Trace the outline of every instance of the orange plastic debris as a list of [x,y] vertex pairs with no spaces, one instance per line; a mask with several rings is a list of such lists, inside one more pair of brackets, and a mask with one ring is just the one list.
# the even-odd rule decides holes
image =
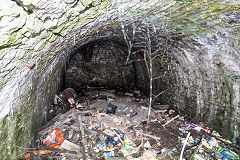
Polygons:
[[[63,135],[60,129],[56,128],[54,128],[48,135],[46,139],[44,140],[44,144],[49,147],[56,148],[60,148],[62,143],[63,143],[64,140]],[[28,152],[25,154],[25,158],[26,160],[30,160],[31,153],[33,153],[35,155],[44,155],[54,153],[54,151],[48,150],[39,150],[35,151]],[[62,147],[61,149],[63,149]]]
[[61,147],[61,144],[51,144],[47,147],[56,148],[57,148],[64,149],[59,147]]
[[50,145],[62,144],[64,140],[63,134],[62,133],[60,129],[58,128],[54,128],[48,135],[46,139],[44,140],[44,144],[49,147],[51,147]]
[[35,155],[44,155],[53,153],[55,151],[47,150],[37,150],[39,151],[35,151],[29,152],[25,154],[25,158],[26,160],[30,160],[31,153],[33,153]]

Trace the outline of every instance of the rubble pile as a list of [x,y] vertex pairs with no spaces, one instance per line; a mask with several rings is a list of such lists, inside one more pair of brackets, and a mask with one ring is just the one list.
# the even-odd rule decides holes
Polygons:
[[91,159],[95,160],[102,159],[123,159],[145,160],[168,159],[193,159],[200,160],[211,159],[239,159],[239,148],[221,137],[216,131],[205,128],[203,124],[186,121],[184,117],[179,115],[167,105],[154,104],[150,116],[150,121],[147,120],[148,114],[148,99],[138,91],[131,93],[117,93],[113,90],[91,91],[87,93],[77,95],[73,89],[68,89],[56,97],[51,113],[56,113],[65,108],[70,107],[71,109],[64,113],[59,113],[48,122],[38,134],[36,142],[33,143],[34,150],[28,151],[25,155],[25,159]]

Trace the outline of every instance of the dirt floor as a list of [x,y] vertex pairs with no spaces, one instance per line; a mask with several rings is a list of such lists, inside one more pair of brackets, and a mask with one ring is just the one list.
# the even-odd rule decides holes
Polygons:
[[179,115],[167,105],[163,105],[155,104],[152,108],[149,121],[148,120],[148,99],[138,91],[131,93],[117,92],[113,90],[95,90],[87,92],[74,93],[76,108],[73,108],[61,95],[57,97],[49,112],[51,117],[38,134],[36,141],[32,144],[33,150],[29,150],[25,155],[25,159],[104,159],[128,159],[141,160],[172,159],[194,159],[198,160],[232,159],[239,159],[239,147],[224,139],[215,131],[209,129],[202,124],[186,121],[184,117]]

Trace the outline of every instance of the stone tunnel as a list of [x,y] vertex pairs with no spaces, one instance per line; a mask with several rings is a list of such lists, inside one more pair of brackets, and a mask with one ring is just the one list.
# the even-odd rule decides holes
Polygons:
[[[239,1],[195,1],[181,5],[174,0],[165,2],[160,0],[155,2],[149,1],[84,1],[70,0],[54,1],[38,0],[30,1],[26,0],[18,1],[5,0],[0,2],[0,24],[1,28],[0,51],[0,61],[1,65],[0,76],[0,115],[1,121],[0,126],[0,154],[7,159],[13,159],[24,150],[20,147],[28,147],[41,126],[47,118],[49,107],[55,97],[63,88],[71,87],[78,91],[91,87],[98,89],[102,88],[113,89],[121,91],[129,91],[140,90],[144,95],[149,96],[149,84],[151,80],[149,67],[152,63],[152,88],[154,100],[161,104],[167,104],[180,114],[187,115],[189,119],[203,122],[210,127],[214,127],[217,131],[238,145],[240,141],[239,135],[240,127],[240,105],[239,97],[240,75],[239,26],[240,22]],[[27,67],[26,64],[35,64],[31,67]]]

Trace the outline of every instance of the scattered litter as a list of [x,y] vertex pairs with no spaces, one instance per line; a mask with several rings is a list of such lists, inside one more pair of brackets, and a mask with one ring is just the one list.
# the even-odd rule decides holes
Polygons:
[[74,90],[75,89],[69,88],[66,89],[60,94],[61,98],[62,96],[64,100],[68,101],[71,106],[75,108],[77,107],[76,100],[75,101],[76,95],[76,94]]
[[143,147],[146,148],[151,148],[151,145],[148,140],[144,145]]
[[43,144],[44,144],[49,147],[50,146],[52,146],[58,144],[62,144],[64,140],[63,135],[60,129],[56,128],[54,129],[50,132],[46,138],[46,139],[43,140]]
[[156,158],[157,154],[152,151],[148,150],[147,151],[146,150],[140,158],[142,160],[158,160]]
[[117,106],[110,104],[108,104],[106,113],[109,114],[115,114],[117,107]]
[[107,152],[105,156],[106,157],[114,157],[115,153],[114,155],[114,151],[109,151],[111,152]]
[[79,151],[80,150],[80,146],[73,143],[67,140],[64,140],[62,144],[61,143],[61,148],[63,148],[67,150],[74,151]]
[[[184,121],[181,125],[182,128],[181,129],[182,132],[184,133],[189,130],[193,130],[200,131],[203,129],[203,124],[202,123],[196,124],[198,123],[193,123],[186,121]],[[206,129],[205,128],[206,132],[210,132]]]
[[140,137],[142,134],[143,130],[141,129],[140,129],[136,131],[133,135],[137,137]]
[[[223,159],[240,160],[239,155],[239,148],[233,145],[230,141],[223,139],[217,131],[207,128],[201,123],[197,123],[186,121],[185,115],[179,115],[173,110],[169,110],[170,106],[157,104],[153,106],[153,111],[150,116],[150,120],[147,124],[147,118],[148,103],[146,98],[141,96],[140,91],[118,95],[112,90],[110,91],[106,90],[97,92],[93,91],[86,92],[79,97],[72,88],[68,88],[55,97],[54,105],[63,112],[50,112],[54,115],[42,129],[38,134],[36,141],[32,145],[33,150],[26,151],[25,160],[36,159],[91,159],[95,160],[100,159],[106,159],[110,160],[117,159],[146,160],[169,159],[185,159],[206,160]],[[69,108],[65,112],[64,108]]]
[[189,132],[183,144],[183,145],[180,156],[180,160],[182,160],[183,156],[183,153],[189,138],[190,134],[190,132]]

